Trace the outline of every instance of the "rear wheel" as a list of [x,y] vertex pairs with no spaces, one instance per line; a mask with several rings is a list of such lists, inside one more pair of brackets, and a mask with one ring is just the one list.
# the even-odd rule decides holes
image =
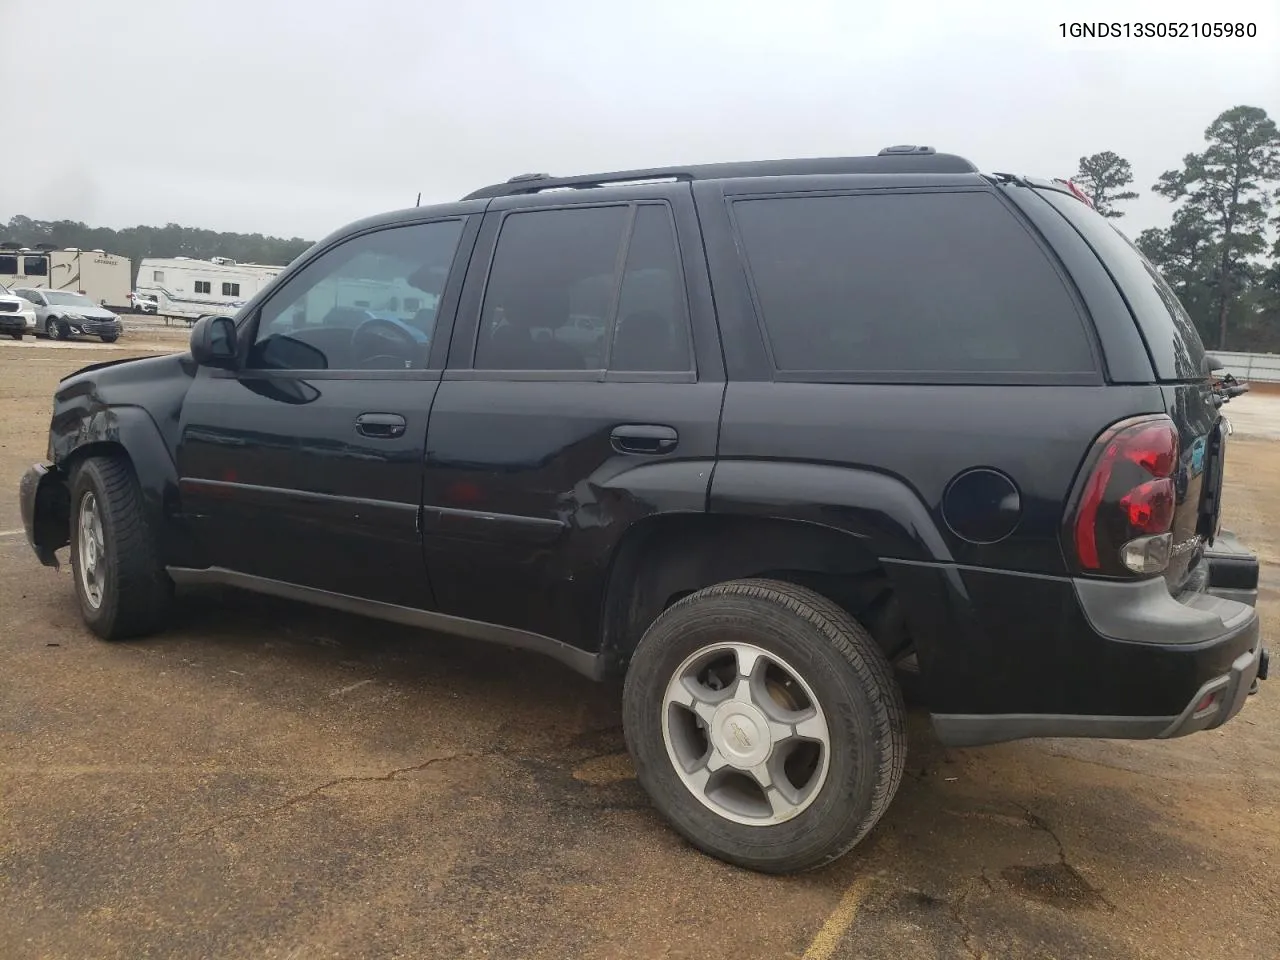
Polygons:
[[162,621],[172,595],[172,584],[161,564],[156,541],[145,516],[141,492],[129,462],[122,456],[89,457],[76,469],[71,486],[71,563],[74,583],[84,621],[99,636],[110,641],[151,633]]
[[818,593],[780,581],[744,579],[707,588],[673,605],[647,630],[632,659],[624,690],[624,729],[641,783],[673,826],[702,850],[735,864],[769,872],[788,872],[821,866],[848,851],[875,825],[897,790],[905,762],[905,724],[902,700],[887,659],[870,635],[848,613]]

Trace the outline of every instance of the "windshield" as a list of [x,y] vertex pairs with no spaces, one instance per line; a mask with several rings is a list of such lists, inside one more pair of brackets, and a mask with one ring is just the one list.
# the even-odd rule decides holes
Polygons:
[[82,294],[64,291],[42,290],[41,292],[47,300],[50,305],[67,306],[94,307],[93,302],[87,297]]

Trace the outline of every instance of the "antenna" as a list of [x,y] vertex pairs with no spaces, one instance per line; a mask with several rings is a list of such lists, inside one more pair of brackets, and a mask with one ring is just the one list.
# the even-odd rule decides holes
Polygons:
[[415,207],[419,207],[421,199],[421,192],[418,192],[416,201],[415,202]]

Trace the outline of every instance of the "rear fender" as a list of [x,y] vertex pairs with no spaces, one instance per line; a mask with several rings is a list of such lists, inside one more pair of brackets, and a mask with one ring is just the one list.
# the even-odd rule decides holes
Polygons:
[[745,460],[719,461],[714,474],[710,502],[711,513],[780,517],[820,525],[855,537],[864,551],[877,561],[892,586],[897,607],[905,621],[929,699],[941,678],[946,651],[965,648],[961,638],[977,633],[969,593],[949,547],[922,498],[905,483],[884,473],[816,463]]
[[862,541],[868,550],[879,558],[929,562],[953,562],[951,552],[920,497],[902,481],[881,473],[815,463],[744,460],[718,461],[711,489],[710,512],[777,517],[813,523],[847,532]]

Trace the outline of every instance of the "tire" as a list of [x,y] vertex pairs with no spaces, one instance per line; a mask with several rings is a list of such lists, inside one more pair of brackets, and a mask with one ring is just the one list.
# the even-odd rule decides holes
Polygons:
[[18,341],[22,341],[24,338],[24,332],[18,332],[10,335],[14,340]]
[[119,336],[118,334],[105,334],[100,336],[103,343],[114,343],[118,340]]
[[[157,542],[145,515],[142,494],[131,466],[124,456],[89,457],[76,468],[71,485],[70,535],[72,575],[82,617],[91,630],[104,640],[121,640],[151,633],[161,625],[171,600],[173,587],[160,561]],[[81,528],[82,514],[91,502],[96,508],[101,547],[91,547],[95,556],[86,558]],[[101,577],[85,576],[86,560],[91,569],[101,570]],[[96,579],[98,584],[97,603],[89,581]]]
[[[690,842],[711,855],[737,865],[771,874],[813,869],[838,858],[859,842],[884,814],[900,783],[906,758],[905,713],[889,662],[870,634],[843,609],[816,592],[781,581],[754,579],[719,584],[692,594],[670,607],[649,627],[634,653],[624,685],[623,730],[641,783],[661,813]],[[763,654],[760,660],[792,673],[796,683],[768,688],[790,690],[791,707],[813,695],[807,711],[824,719],[828,746],[804,748],[820,754],[813,769],[826,771],[810,781],[808,798],[781,815],[773,804],[783,795],[776,772],[769,792],[730,766],[715,774],[718,792],[735,791],[734,809],[726,813],[728,802],[699,798],[677,767],[677,755],[708,749],[714,757],[713,743],[723,743],[721,758],[744,745],[755,750],[761,728],[720,707],[729,697],[699,708],[717,710],[712,722],[724,733],[718,742],[708,735],[709,724],[666,698],[676,688],[672,679],[699,666],[703,652],[726,642]],[[772,765],[781,747],[774,743],[761,767]],[[770,695],[770,730],[778,700]],[[743,654],[732,654],[732,662],[740,665]],[[724,690],[739,689],[729,680]]]
[[63,322],[57,318],[51,318],[46,321],[46,334],[49,339],[60,341],[68,339],[69,335],[69,330]]

